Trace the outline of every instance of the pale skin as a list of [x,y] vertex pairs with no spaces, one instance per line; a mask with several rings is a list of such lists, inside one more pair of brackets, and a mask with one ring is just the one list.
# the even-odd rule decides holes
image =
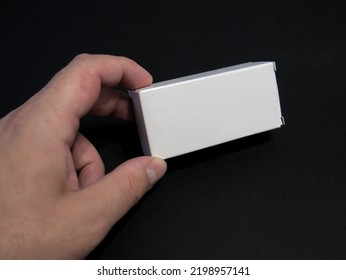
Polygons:
[[89,113],[99,116],[111,115],[118,119],[127,120],[132,117],[132,109],[130,101],[112,89],[117,86],[130,89],[135,89],[150,85],[152,81],[151,75],[135,62],[127,58],[104,55],[90,55],[84,54],[77,57],[54,77],[43,89],[21,106],[4,117],[0,121],[0,259],[78,259],[86,257],[99,243],[113,226],[166,172],[167,165],[162,159],[144,156],[132,159],[124,163],[105,176],[104,165],[96,149],[78,130],[81,117]]

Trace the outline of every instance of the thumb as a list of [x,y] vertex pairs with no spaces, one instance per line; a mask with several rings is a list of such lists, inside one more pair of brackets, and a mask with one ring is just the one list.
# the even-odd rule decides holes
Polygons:
[[167,166],[164,160],[154,157],[144,156],[132,159],[124,163],[95,183],[87,188],[75,193],[76,197],[72,203],[77,207],[78,211],[81,215],[81,221],[84,217],[88,217],[88,223],[100,224],[107,231],[162,177],[166,171]]

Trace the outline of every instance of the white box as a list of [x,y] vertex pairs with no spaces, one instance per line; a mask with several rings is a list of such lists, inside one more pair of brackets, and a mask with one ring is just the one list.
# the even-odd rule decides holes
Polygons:
[[166,159],[250,135],[280,127],[283,123],[276,79],[274,62],[257,62],[241,64],[203,73],[156,83],[150,86],[130,92],[134,107],[138,127],[144,154]]

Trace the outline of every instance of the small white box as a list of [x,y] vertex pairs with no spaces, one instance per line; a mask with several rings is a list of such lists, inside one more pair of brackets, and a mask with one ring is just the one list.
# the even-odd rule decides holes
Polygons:
[[138,127],[144,154],[166,159],[250,135],[280,127],[283,123],[276,79],[274,62],[257,62],[241,64],[203,73],[156,83],[150,86],[130,92],[134,107]]

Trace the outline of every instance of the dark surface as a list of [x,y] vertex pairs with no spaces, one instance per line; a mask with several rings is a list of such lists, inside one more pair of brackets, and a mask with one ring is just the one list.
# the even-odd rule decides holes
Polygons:
[[[111,231],[105,240],[88,258],[95,259],[323,259],[346,259],[346,167],[345,52],[344,10],[341,3],[324,2],[298,5],[276,1],[272,5],[247,1],[174,1],[76,1],[38,2],[30,1],[20,4],[13,1],[2,2],[0,11],[1,51],[1,86],[0,117],[21,104],[42,87],[52,76],[78,53],[106,53],[131,57],[150,71],[156,81],[164,80],[250,61],[274,60],[277,64],[277,76],[283,114],[286,120],[286,127],[168,160],[168,173]],[[100,151],[108,171],[127,159],[142,154],[135,126],[120,125],[109,120],[85,119],[81,128]]]

